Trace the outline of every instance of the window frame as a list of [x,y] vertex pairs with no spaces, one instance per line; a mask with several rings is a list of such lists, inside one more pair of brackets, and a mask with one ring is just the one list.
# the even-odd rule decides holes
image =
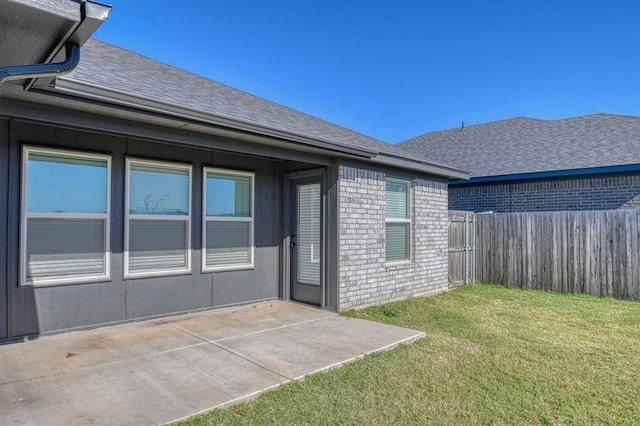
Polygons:
[[[234,170],[212,167],[203,167],[202,202],[202,253],[201,268],[203,273],[228,271],[249,270],[255,268],[255,241],[254,237],[255,221],[255,172]],[[249,252],[250,262],[246,264],[242,264],[221,266],[207,266],[206,258],[207,252],[207,242],[206,240],[207,226],[208,221],[215,222],[249,222]],[[207,216],[207,177],[210,172],[234,176],[249,177],[251,180],[251,213],[250,217],[212,216]]]
[[[385,265],[398,265],[411,263],[412,259],[412,250],[413,246],[412,242],[413,238],[413,213],[412,202],[413,195],[412,191],[413,185],[413,181],[409,179],[405,179],[388,176],[385,179]],[[388,260],[386,256],[387,230],[387,225],[391,223],[399,223],[407,225],[408,232],[405,244],[407,255],[407,257],[403,259],[393,260]],[[398,184],[402,184],[406,186],[407,190],[407,199],[406,204],[407,218],[390,218],[387,216],[386,209],[387,206],[386,199],[387,192],[386,185],[388,181]]]
[[[19,280],[20,286],[26,286],[41,287],[82,283],[104,282],[111,280],[111,203],[112,189],[111,185],[112,179],[111,173],[112,169],[112,155],[64,149],[49,148],[27,145],[22,146],[21,195],[20,233],[19,237],[20,249],[20,261]],[[104,274],[71,275],[67,277],[27,279],[27,234],[28,228],[27,224],[29,218],[42,219],[104,219]],[[37,153],[50,154],[70,158],[102,160],[106,160],[107,174],[106,184],[107,190],[106,213],[73,213],[39,212],[29,213],[27,209],[28,171],[29,153]]]
[[[125,164],[124,237],[123,262],[123,279],[129,279],[166,276],[187,275],[192,273],[192,228],[192,216],[193,166],[190,164],[133,157],[126,157]],[[130,220],[147,220],[168,220],[176,221],[181,220],[186,222],[186,267],[178,269],[167,269],[147,270],[138,272],[129,270],[129,265],[130,255],[129,251],[130,239]],[[187,216],[175,215],[145,214],[130,214],[130,185],[131,181],[130,174],[132,164],[141,165],[149,165],[160,168],[165,168],[171,170],[175,170],[188,171],[189,182],[188,197],[188,204],[189,212]]]

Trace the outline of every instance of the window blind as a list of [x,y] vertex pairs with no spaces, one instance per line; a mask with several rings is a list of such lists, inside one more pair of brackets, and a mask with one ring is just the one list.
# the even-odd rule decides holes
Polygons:
[[26,253],[27,259],[27,270],[26,277],[30,279],[39,278],[105,274],[105,221],[101,219],[53,219],[29,218],[27,222]]
[[252,173],[229,171],[214,169],[205,169],[205,189],[204,224],[205,228],[203,261],[205,269],[219,269],[251,266],[253,262],[253,187],[254,176]]
[[126,273],[141,275],[162,273],[172,271],[188,271],[190,267],[189,251],[190,243],[191,166],[143,160],[134,160],[128,159],[128,182],[127,243],[126,252],[127,264]]
[[297,274],[297,279],[299,283],[315,285],[320,285],[320,230],[321,209],[320,211],[321,195],[321,187],[319,183],[312,184],[298,184],[297,189]]
[[408,205],[408,186],[406,182],[389,181],[389,179],[386,184],[386,214],[387,218],[395,218],[404,219],[409,218]]
[[131,219],[129,226],[129,271],[134,272],[151,270],[180,269],[187,268],[187,221],[157,220],[141,220]]
[[34,284],[63,283],[80,279],[93,279],[105,277],[109,274],[109,233],[108,224],[110,192],[109,188],[110,156],[24,147],[23,187],[25,215],[22,219],[25,232],[21,233],[22,257],[22,283]]
[[189,191],[190,171],[184,168],[178,169],[156,165],[131,163],[129,179],[129,214],[171,215],[188,215],[190,195]]
[[386,261],[398,261],[408,259],[408,233],[409,224],[403,223],[386,223]]
[[385,256],[386,260],[391,262],[407,260],[410,258],[410,239],[411,225],[410,202],[410,181],[392,178],[387,178],[386,183],[386,192],[385,196],[386,204],[386,240]]
[[250,222],[216,221],[208,221],[206,225],[206,262],[208,266],[217,267],[228,265],[246,264],[250,263]]

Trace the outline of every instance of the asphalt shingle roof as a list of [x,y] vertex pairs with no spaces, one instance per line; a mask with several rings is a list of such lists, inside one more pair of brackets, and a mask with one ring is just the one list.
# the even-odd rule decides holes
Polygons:
[[409,153],[398,147],[247,93],[140,55],[91,38],[83,45],[80,63],[74,71],[58,78],[84,83],[114,91],[134,95],[142,98],[217,116],[330,142],[339,145],[370,149],[387,155],[439,165],[418,155]]
[[410,139],[398,145],[419,155],[427,155],[432,159],[470,172],[472,178],[478,177],[614,166],[633,164],[640,164],[640,117],[603,113],[558,120],[544,120],[522,117],[459,128],[429,133]]

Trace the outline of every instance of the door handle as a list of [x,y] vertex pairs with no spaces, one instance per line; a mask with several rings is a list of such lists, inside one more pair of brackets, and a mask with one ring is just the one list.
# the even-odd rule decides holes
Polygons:
[[295,242],[290,242],[290,243],[289,247],[292,248],[293,248],[297,245],[296,244]]

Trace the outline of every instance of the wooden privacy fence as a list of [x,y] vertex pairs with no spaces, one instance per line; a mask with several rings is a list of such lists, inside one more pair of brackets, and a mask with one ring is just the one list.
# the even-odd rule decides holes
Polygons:
[[452,211],[449,211],[449,250],[448,255],[449,287],[453,288],[463,284],[471,283],[475,282],[475,216],[473,212],[457,211]]
[[629,300],[640,301],[640,210],[598,211],[476,214],[476,241],[477,247],[476,270],[479,281],[526,289],[538,289],[564,293],[581,293]]

